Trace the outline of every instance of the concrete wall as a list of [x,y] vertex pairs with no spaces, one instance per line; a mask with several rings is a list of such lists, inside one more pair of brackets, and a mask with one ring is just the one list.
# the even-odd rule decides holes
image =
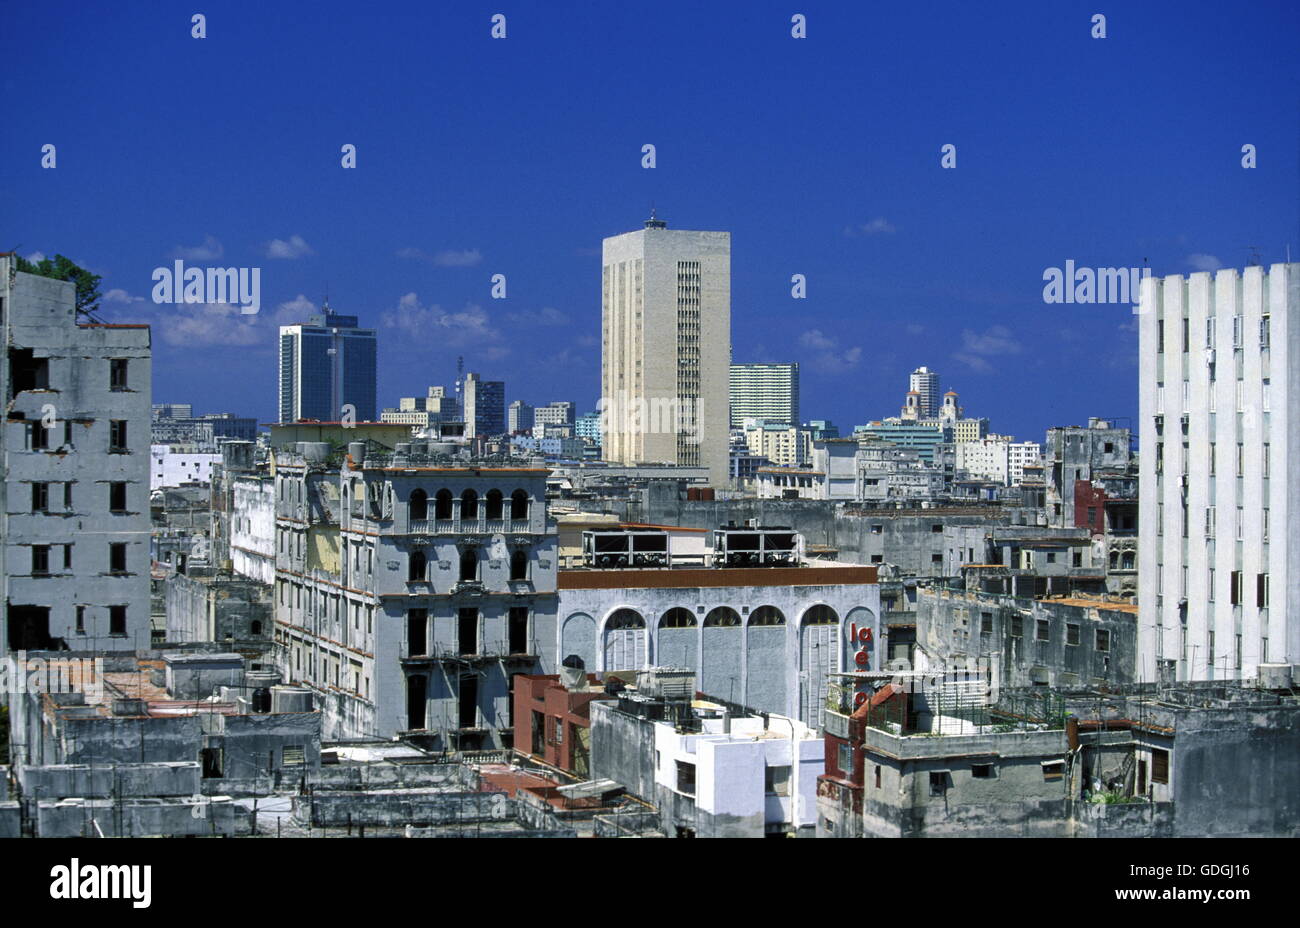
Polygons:
[[513,816],[514,810],[505,793],[491,792],[449,792],[436,789],[418,790],[387,790],[363,792],[339,791],[316,792],[305,796],[294,797],[294,817],[318,827],[357,825],[397,826],[408,825],[422,826],[495,821],[503,821]]
[[70,798],[91,799],[133,797],[192,797],[200,792],[201,767],[196,761],[179,761],[166,763],[100,765],[72,764],[40,766],[19,766],[17,775],[24,799],[51,800]]
[[592,702],[591,707],[591,779],[611,779],[624,786],[630,794],[651,802],[655,801],[655,734],[652,722],[620,712],[612,703]]
[[36,809],[36,832],[38,837],[95,837],[102,833],[103,837],[188,836],[232,836],[250,831],[249,815],[226,796],[199,799],[163,800],[140,799],[117,802],[110,800],[74,800],[38,802]]

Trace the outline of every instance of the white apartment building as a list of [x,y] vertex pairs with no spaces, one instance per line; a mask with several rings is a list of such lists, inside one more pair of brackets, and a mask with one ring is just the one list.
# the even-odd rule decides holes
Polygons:
[[643,229],[604,239],[602,263],[602,452],[607,462],[624,464],[665,463],[708,468],[711,486],[726,487],[728,478],[729,375],[730,363],[730,232],[668,230],[664,221],[650,218]]
[[1140,436],[1139,679],[1199,680],[1255,677],[1262,663],[1295,663],[1300,657],[1300,489],[1292,469],[1300,462],[1300,430],[1288,402],[1300,393],[1300,263],[1144,279],[1140,307]]
[[1042,454],[1042,446],[1034,441],[1016,443],[1011,436],[991,435],[977,440],[959,441],[955,443],[955,470],[971,478],[996,482],[1010,486],[1018,486],[1023,480],[1025,467],[1038,464]]
[[933,418],[938,416],[940,411],[939,374],[922,365],[909,375],[909,391],[917,393],[918,399],[919,418]]
[[745,418],[755,418],[794,425],[800,422],[799,364],[795,363],[752,363],[730,365],[730,423],[732,428],[741,427]]

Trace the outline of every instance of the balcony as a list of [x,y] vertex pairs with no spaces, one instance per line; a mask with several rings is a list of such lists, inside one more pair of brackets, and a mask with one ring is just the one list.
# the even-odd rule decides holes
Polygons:
[[538,648],[535,641],[525,642],[523,651],[513,650],[508,641],[486,642],[475,651],[462,653],[459,648],[436,643],[426,654],[404,655],[400,658],[402,665],[410,667],[427,666],[437,663],[452,662],[466,664],[501,661],[511,663],[532,663],[536,661]]
[[421,520],[408,520],[407,534],[462,535],[520,534],[531,534],[530,522],[526,519],[463,520],[459,519],[425,519]]

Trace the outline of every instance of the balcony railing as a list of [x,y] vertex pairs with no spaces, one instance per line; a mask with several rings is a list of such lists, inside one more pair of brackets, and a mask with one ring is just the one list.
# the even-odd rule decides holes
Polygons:
[[524,519],[465,520],[457,519],[413,519],[408,521],[408,532],[412,534],[521,534],[531,532],[530,520]]

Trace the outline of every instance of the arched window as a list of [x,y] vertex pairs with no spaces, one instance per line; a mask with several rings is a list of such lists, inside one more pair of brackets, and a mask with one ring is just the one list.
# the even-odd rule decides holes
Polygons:
[[660,628],[692,628],[697,626],[695,615],[688,609],[681,607],[675,607],[666,611],[660,620]]
[[611,615],[606,624],[606,630],[629,629],[645,629],[645,620],[637,611],[627,608],[622,608],[617,610]]
[[426,555],[421,551],[415,551],[410,555],[408,563],[408,582],[423,582],[425,579],[426,567]]
[[475,549],[471,548],[467,548],[460,554],[460,560],[459,579],[462,581],[471,581],[477,579],[478,569],[478,558]]
[[500,490],[494,488],[488,491],[486,495],[486,505],[485,518],[488,520],[499,520],[503,518],[503,495]]
[[258,620],[253,620],[250,625],[250,635],[259,636],[262,634],[262,622]]
[[737,627],[741,624],[739,615],[735,610],[725,606],[719,606],[710,611],[705,618],[704,627]]
[[428,519],[428,500],[427,493],[422,489],[416,489],[411,494],[409,500],[409,518],[413,521],[423,521]]
[[471,489],[466,489],[463,493],[461,499],[461,512],[460,517],[462,521],[477,521],[478,517],[478,496],[475,490]]
[[512,552],[510,564],[510,580],[527,580],[528,568],[528,554],[525,550],[517,549]]
[[749,626],[781,626],[787,624],[782,612],[774,606],[762,606],[750,613]]
[[818,604],[807,610],[803,615],[802,625],[833,625],[838,623],[839,619],[835,611],[830,607],[823,604]]
[[511,505],[510,518],[513,520],[526,520],[528,516],[529,499],[526,491],[522,489],[517,489],[511,495]]
[[440,520],[451,520],[453,517],[453,495],[449,490],[444,488],[438,491],[435,497],[435,519]]
[[1135,553],[1132,551],[1126,551],[1122,553],[1122,569],[1127,570],[1131,570],[1135,568]]

